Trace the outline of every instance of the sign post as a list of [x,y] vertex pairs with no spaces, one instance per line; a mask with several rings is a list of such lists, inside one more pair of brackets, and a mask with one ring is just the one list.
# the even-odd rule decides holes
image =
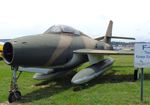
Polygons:
[[140,98],[143,103],[144,97],[143,99],[144,89],[144,85],[143,87],[144,81],[144,68],[150,68],[150,43],[141,42],[143,43],[138,42],[140,43],[135,43],[134,54],[134,67],[136,68],[140,68],[141,70],[141,84],[139,85],[141,85],[140,89],[141,87],[140,92]]
[[143,95],[144,91],[143,87],[144,75],[144,70],[145,69],[141,68],[141,100],[143,103]]

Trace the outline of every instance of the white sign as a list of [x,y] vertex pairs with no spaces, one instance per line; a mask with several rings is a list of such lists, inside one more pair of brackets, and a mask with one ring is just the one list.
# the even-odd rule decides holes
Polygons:
[[134,67],[139,68],[150,68],[150,43],[135,43],[134,52]]

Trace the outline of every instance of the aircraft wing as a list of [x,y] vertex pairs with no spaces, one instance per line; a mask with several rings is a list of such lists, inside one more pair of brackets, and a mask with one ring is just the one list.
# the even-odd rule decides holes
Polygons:
[[112,50],[105,50],[91,49],[78,49],[80,50],[75,50],[74,53],[78,53],[79,55],[79,53],[84,54],[94,54],[107,55],[134,55],[134,52],[129,50],[122,50],[118,51]]
[[126,50],[124,51],[105,50],[91,49],[90,49],[78,49],[80,50],[75,50],[74,53],[77,54],[86,54],[88,58],[88,60],[91,65],[91,66],[88,67],[80,71],[72,78],[71,82],[75,84],[81,84],[86,82],[98,76],[103,73],[111,67],[114,61],[111,57],[107,58],[104,58],[105,55],[131,55],[135,54],[131,51]]

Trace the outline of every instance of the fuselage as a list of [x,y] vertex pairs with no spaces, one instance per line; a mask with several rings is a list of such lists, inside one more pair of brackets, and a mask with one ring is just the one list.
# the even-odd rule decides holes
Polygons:
[[10,65],[14,66],[33,67],[55,68],[70,68],[75,67],[87,61],[88,61],[88,59],[87,54],[78,54],[72,53],[76,50],[83,49],[110,49],[112,48],[110,44],[108,43],[103,42],[95,40],[86,35],[79,31],[71,27],[63,25],[55,26],[55,25],[51,27],[46,31],[43,34],[26,36],[10,40],[4,44],[3,51],[3,57],[5,62]]
[[[5,43],[3,53],[4,59],[8,64],[21,66],[38,67],[38,66],[43,67],[55,67],[64,65],[72,60],[74,54],[72,52],[78,49],[86,49],[84,48],[94,49],[96,46],[97,41],[85,35],[73,35],[69,33],[62,33],[60,34],[46,34],[27,36],[14,39],[13,39]],[[81,60],[84,59],[83,62],[85,62],[85,56],[83,55],[81,59],[80,57]],[[78,60],[77,60],[78,62],[80,61]]]

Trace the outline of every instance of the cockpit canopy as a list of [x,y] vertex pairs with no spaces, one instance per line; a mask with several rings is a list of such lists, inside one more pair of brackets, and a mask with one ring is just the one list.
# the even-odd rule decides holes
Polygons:
[[69,26],[63,25],[54,25],[52,26],[48,29],[48,30],[44,32],[44,34],[55,33],[57,34],[62,33],[68,33],[76,35],[80,35],[83,33],[81,32],[80,31],[73,28]]

